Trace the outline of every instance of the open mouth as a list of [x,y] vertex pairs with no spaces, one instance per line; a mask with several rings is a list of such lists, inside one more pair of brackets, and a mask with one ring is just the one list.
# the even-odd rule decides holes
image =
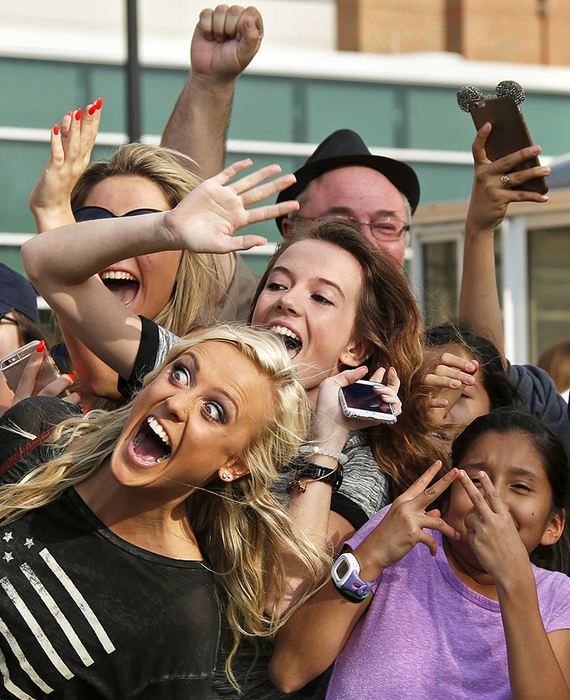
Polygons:
[[287,350],[290,358],[293,359],[300,351],[302,347],[302,341],[298,335],[295,332],[288,328],[280,325],[274,325],[269,328],[272,332],[280,336],[285,344]]
[[123,271],[105,271],[100,274],[100,277],[108,289],[125,305],[130,305],[137,295],[140,285],[139,281],[130,273]]
[[144,466],[153,466],[164,461],[170,457],[172,451],[170,439],[166,432],[157,419],[152,416],[148,416],[141,424],[131,443],[130,447],[137,461]]

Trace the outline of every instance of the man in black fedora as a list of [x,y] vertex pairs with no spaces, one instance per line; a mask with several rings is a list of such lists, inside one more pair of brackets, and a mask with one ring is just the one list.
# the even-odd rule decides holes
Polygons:
[[387,157],[372,155],[358,134],[348,129],[340,129],[327,137],[301,167],[295,173],[297,179],[296,183],[279,194],[277,202],[297,198],[301,206],[299,211],[277,220],[277,224],[285,238],[291,236],[297,227],[305,225],[315,218],[330,216],[354,222],[359,226],[363,234],[377,247],[382,249],[403,265],[410,220],[418,204],[420,191],[418,179],[413,169],[404,163]]

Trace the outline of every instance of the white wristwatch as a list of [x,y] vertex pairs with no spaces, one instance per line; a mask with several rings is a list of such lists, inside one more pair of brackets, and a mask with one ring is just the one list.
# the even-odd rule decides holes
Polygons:
[[360,577],[360,565],[356,557],[350,552],[345,552],[338,557],[334,563],[332,569],[331,574],[333,582],[342,595],[355,602],[359,602],[367,598],[370,593],[374,582],[364,582]]

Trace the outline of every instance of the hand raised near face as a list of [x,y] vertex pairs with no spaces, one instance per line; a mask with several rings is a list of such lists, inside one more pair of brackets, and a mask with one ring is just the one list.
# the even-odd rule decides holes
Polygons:
[[516,576],[521,566],[529,570],[529,560],[528,553],[518,532],[517,527],[508,509],[501,499],[488,474],[483,471],[477,473],[476,478],[481,488],[477,488],[472,479],[464,470],[460,470],[458,478],[474,507],[473,511],[464,519],[467,530],[467,540],[482,566],[493,578],[498,585],[509,576]]
[[467,359],[449,352],[444,352],[436,359],[434,369],[424,377],[423,384],[429,389],[429,399],[428,420],[434,425],[440,425],[461,395],[464,386],[472,386],[475,382],[475,375],[480,364],[477,360]]
[[223,81],[234,80],[247,66],[258,51],[263,35],[263,20],[258,10],[253,7],[244,8],[236,5],[231,6],[221,5],[213,9],[204,9],[200,14],[199,21],[195,29],[191,46],[191,65],[193,74],[213,80]]

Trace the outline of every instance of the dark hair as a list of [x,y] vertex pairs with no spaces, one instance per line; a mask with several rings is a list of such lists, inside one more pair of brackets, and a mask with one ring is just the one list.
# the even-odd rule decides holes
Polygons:
[[374,247],[354,225],[335,219],[322,218],[293,238],[283,242],[272,257],[256,291],[252,304],[252,315],[259,296],[265,287],[271,271],[284,252],[300,241],[307,240],[329,243],[349,253],[358,263],[362,272],[362,285],[354,320],[355,333],[367,344],[370,353],[364,363],[372,374],[378,367],[395,366],[401,382],[399,396],[406,409],[393,426],[380,425],[368,429],[375,458],[381,469],[392,479],[396,494],[408,488],[438,456],[445,460],[444,454],[434,456],[434,447],[429,434],[433,428],[427,420],[425,388],[422,381],[426,371],[423,355],[423,336],[420,312],[401,268],[387,253]]
[[34,340],[40,340],[45,339],[49,346],[51,338],[49,330],[40,323],[33,320],[26,315],[16,310],[12,310],[12,314],[18,325],[19,333],[22,345],[24,345]]
[[[474,443],[486,433],[493,432],[503,435],[510,433],[521,433],[529,440],[542,459],[542,464],[552,491],[552,512],[560,512],[564,509],[568,468],[568,459],[561,443],[543,423],[529,413],[512,409],[504,408],[476,418],[454,439],[451,453],[453,466],[458,466]],[[550,546],[539,545],[533,552],[531,558],[534,563],[544,568],[562,571],[567,574],[570,569],[569,534],[566,526],[563,535],[558,542]]]
[[450,322],[442,324],[431,328],[426,331],[426,345],[431,348],[454,344],[460,345],[480,364],[481,382],[489,398],[491,410],[514,405],[519,397],[516,389],[510,380],[503,364],[501,353],[491,341],[484,337],[475,333],[466,324]]

